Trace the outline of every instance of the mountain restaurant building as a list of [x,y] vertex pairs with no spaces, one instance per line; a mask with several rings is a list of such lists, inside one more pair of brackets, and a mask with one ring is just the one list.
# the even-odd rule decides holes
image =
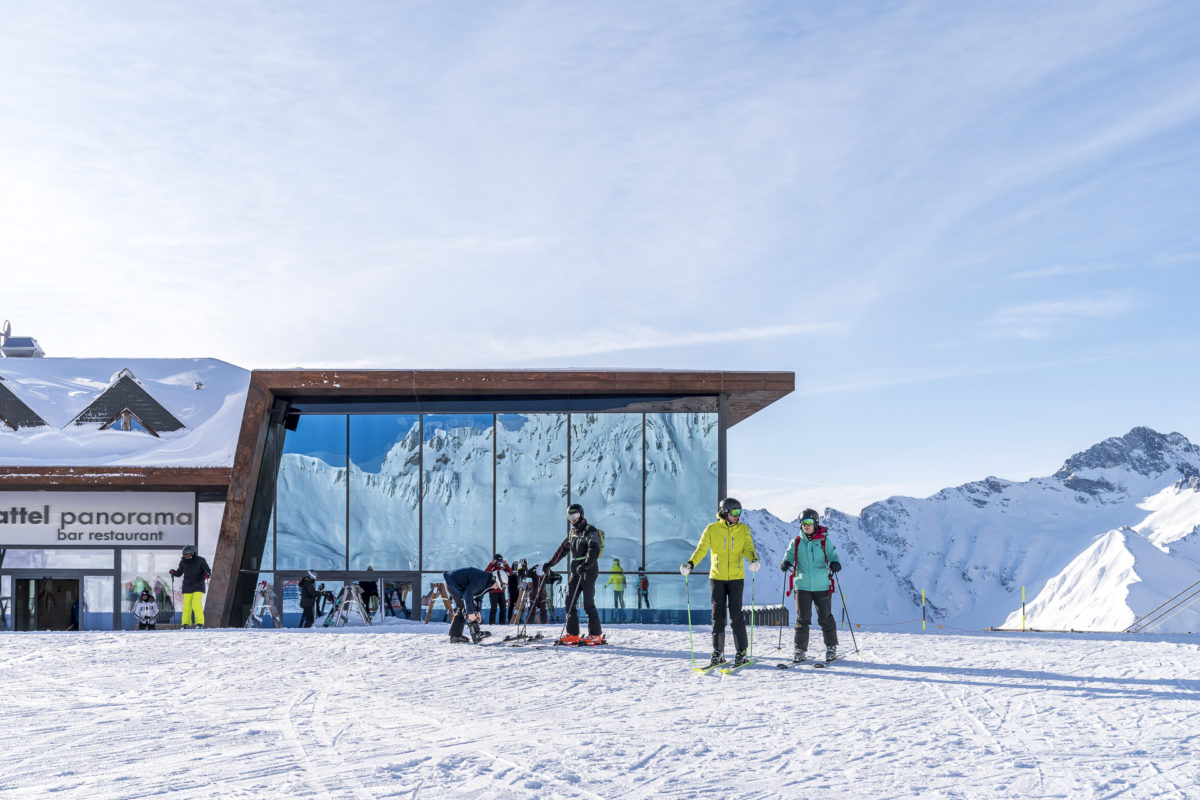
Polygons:
[[[177,370],[156,367],[155,382],[142,377],[149,365],[130,362],[129,377],[163,406],[160,414],[131,389],[84,415],[84,396],[55,408],[37,395],[47,381],[0,360],[0,377],[22,406],[0,399],[0,418],[51,417],[50,427],[81,419],[88,436],[73,435],[49,448],[25,427],[0,425],[0,510],[0,547],[21,557],[0,562],[0,595],[8,598],[8,628],[72,627],[54,615],[76,594],[75,628],[132,628],[130,608],[141,583],[167,598],[160,620],[178,623],[180,606],[166,570],[177,562],[180,544],[196,543],[213,568],[204,610],[208,626],[241,626],[251,613],[257,586],[272,586],[287,625],[299,619],[296,583],[310,569],[332,594],[348,582],[374,581],[381,595],[402,599],[415,612],[425,591],[448,569],[486,565],[495,554],[532,565],[547,561],[566,534],[566,506],[581,503],[589,520],[606,534],[596,601],[606,619],[630,622],[681,621],[685,602],[677,565],[686,559],[726,490],[726,430],[795,389],[792,372],[592,371],[389,371],[241,370],[230,365],[197,378],[194,362],[181,359]],[[115,429],[126,452],[118,457],[96,457],[97,439]],[[636,609],[634,582],[640,567],[649,574],[651,609]],[[628,578],[627,608],[620,608],[606,579],[620,571]],[[196,384],[217,389],[205,404],[179,390]],[[109,388],[122,382],[118,365],[104,359]],[[50,369],[61,383],[71,364]],[[31,539],[31,525],[54,530]],[[161,532],[153,542],[127,537]]]

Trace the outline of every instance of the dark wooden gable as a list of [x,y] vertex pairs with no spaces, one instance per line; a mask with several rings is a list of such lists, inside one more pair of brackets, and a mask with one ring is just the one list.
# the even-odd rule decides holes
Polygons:
[[25,428],[45,427],[47,423],[4,385],[2,376],[0,378],[0,423],[14,430]]
[[114,382],[72,421],[72,425],[98,424],[102,427],[122,427],[112,423],[127,412],[152,433],[169,432],[186,427],[159,403],[139,384],[128,370],[123,370]]

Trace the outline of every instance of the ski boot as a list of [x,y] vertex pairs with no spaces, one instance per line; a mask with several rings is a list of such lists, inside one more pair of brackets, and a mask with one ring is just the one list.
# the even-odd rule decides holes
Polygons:
[[184,624],[180,627],[182,627],[182,629],[189,629],[193,628],[193,625],[189,624]]
[[583,637],[580,643],[584,645],[594,646],[606,644],[606,640],[603,634],[597,634],[595,635],[590,635]]
[[557,640],[555,644],[562,645],[566,645],[575,646],[581,644],[581,639],[579,635],[567,634]]
[[710,661],[706,668],[713,668],[725,663],[727,661],[722,652],[718,651],[713,651]]
[[460,635],[450,636],[451,643],[471,643],[472,640],[468,637]]
[[750,662],[747,650],[744,649],[737,652],[733,664],[734,668],[740,667]]
[[831,663],[837,659],[837,654],[836,647],[828,647],[825,654],[825,659],[826,663]]
[[193,627],[196,629],[201,629],[205,628],[205,624],[197,624]]
[[797,648],[794,652],[792,663],[794,664],[798,664],[802,663],[807,660],[807,652],[803,650]]
[[470,637],[471,643],[478,644],[485,638],[480,629],[479,623],[475,622],[469,623]]

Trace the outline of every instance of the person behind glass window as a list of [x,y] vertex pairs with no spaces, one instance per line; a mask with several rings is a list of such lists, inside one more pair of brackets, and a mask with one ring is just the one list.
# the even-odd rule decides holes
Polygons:
[[[489,624],[496,624],[497,616],[500,620],[500,624],[504,624],[508,615],[507,588],[502,588],[494,585],[488,590],[489,610]],[[495,553],[492,561],[484,569],[488,572],[503,572],[510,580],[514,573],[512,569],[499,553]]]
[[300,597],[299,602],[302,613],[299,628],[309,628],[313,626],[315,620],[314,615],[315,607],[318,596],[316,585],[317,574],[311,570],[299,580],[299,587]]
[[[359,584],[362,599],[365,609],[369,615],[374,615],[379,605],[379,599],[378,582],[375,580],[361,580]],[[368,565],[367,570],[369,572],[373,571],[373,566]]]
[[644,566],[640,566],[637,575],[637,608],[640,610],[643,606],[643,600],[645,603],[645,607],[650,610],[651,606],[648,591],[649,587],[649,583]]
[[133,607],[133,614],[138,620],[137,630],[155,630],[159,607],[150,590],[147,586],[141,592]]
[[614,558],[609,578],[605,586],[613,586],[613,601],[614,609],[622,609],[626,608],[624,597],[624,592],[626,585],[626,579],[622,568],[618,558]]

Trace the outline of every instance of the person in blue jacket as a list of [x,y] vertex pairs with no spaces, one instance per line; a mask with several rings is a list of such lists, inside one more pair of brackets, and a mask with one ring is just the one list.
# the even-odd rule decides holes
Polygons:
[[827,537],[827,528],[818,524],[819,516],[814,509],[806,509],[801,516],[801,534],[794,539],[781,565],[783,572],[792,572],[791,581],[795,596],[797,617],[795,627],[793,664],[806,661],[813,605],[817,610],[818,621],[826,648],[825,659],[828,663],[836,659],[838,642],[836,622],[831,610],[834,581],[832,575],[842,569],[836,549]]
[[[453,599],[455,611],[449,632],[451,643],[479,643],[491,633],[480,629],[482,597],[494,588],[505,591],[507,587],[507,574],[503,569],[490,572],[472,567],[466,567],[443,573],[447,591]],[[463,636],[464,624],[470,629],[470,638]]]

